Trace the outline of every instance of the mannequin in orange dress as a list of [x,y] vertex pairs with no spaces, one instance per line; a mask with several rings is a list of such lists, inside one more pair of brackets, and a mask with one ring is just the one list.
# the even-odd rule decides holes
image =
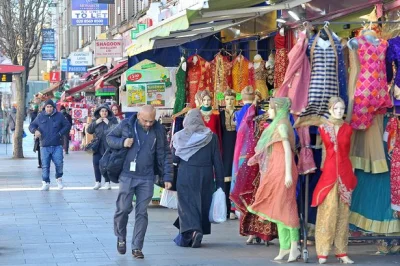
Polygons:
[[200,110],[203,117],[203,120],[206,126],[206,127],[210,128],[212,132],[216,134],[218,138],[220,149],[222,152],[222,136],[221,131],[220,117],[218,112],[214,112],[212,108],[212,100],[211,93],[207,90],[201,92],[200,96],[201,100],[201,105]]

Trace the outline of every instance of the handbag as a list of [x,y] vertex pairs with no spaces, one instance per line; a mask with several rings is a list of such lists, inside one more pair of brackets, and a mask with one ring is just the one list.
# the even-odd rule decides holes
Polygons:
[[96,153],[98,151],[100,144],[100,139],[98,137],[94,137],[91,142],[84,147],[84,150],[87,152],[92,153]]
[[178,202],[177,193],[178,192],[165,189],[164,188],[161,195],[160,204],[160,205],[166,207],[170,209],[177,209],[178,207]]

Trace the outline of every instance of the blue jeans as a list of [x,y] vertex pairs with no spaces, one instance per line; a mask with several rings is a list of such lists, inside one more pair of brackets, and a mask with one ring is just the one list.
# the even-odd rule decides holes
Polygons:
[[55,178],[61,178],[63,175],[63,148],[60,144],[60,146],[54,146],[42,147],[40,148],[41,152],[42,170],[42,180],[48,183],[50,183],[50,177],[49,179],[50,171],[50,166],[51,160],[54,162],[56,171]]

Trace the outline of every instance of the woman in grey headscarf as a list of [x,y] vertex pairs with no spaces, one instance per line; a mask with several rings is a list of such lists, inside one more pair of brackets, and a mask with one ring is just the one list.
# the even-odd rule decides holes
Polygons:
[[208,218],[213,194],[216,189],[224,187],[224,176],[223,165],[219,148],[218,137],[214,134],[204,124],[201,113],[198,109],[192,109],[188,113],[183,122],[184,129],[178,132],[173,136],[174,162],[178,164],[177,186],[178,202],[178,211],[179,217],[174,225],[181,231],[174,240],[177,245],[185,247],[190,246],[194,248],[200,247],[203,236],[211,233],[211,225]]

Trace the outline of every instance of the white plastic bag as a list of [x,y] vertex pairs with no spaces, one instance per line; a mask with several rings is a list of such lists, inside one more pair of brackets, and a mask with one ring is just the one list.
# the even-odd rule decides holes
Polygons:
[[225,194],[221,188],[220,188],[213,194],[212,199],[212,201],[209,214],[209,222],[217,224],[222,223],[226,221],[227,215],[227,210]]
[[178,202],[177,193],[178,192],[165,189],[164,188],[161,195],[160,204],[160,205],[166,207],[170,209],[177,209],[178,207]]

